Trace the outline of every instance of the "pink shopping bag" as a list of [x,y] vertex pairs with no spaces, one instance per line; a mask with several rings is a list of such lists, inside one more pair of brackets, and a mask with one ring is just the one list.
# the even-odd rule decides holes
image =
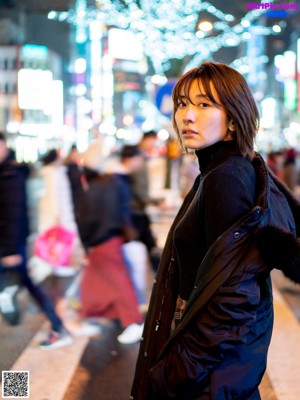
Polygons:
[[60,266],[69,265],[71,260],[74,239],[76,234],[59,225],[55,225],[39,235],[38,236],[35,242],[34,249],[34,254],[42,259],[47,262],[55,266]]

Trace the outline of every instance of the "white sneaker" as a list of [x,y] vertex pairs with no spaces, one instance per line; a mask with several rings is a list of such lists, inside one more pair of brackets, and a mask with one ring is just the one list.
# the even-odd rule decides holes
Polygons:
[[101,327],[98,325],[92,324],[85,322],[83,323],[82,323],[79,329],[78,329],[73,333],[77,336],[85,336],[90,337],[97,336],[101,335],[102,331]]
[[17,293],[19,289],[20,289],[18,285],[12,285],[14,286],[9,286],[5,288],[1,293],[0,291],[0,315],[2,315],[5,321],[11,325],[16,325],[20,323],[20,313],[19,306],[17,300]]
[[0,294],[0,306],[1,312],[6,313],[11,313],[15,311],[16,307],[15,300],[15,296],[19,288],[19,286],[18,285],[15,285],[7,287]]
[[141,340],[144,324],[138,324],[134,323],[130,325],[117,337],[118,342],[124,344],[132,344],[137,342]]

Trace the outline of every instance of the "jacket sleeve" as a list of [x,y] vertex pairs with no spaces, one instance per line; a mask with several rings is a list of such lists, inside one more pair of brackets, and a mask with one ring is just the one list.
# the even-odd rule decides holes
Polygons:
[[124,227],[125,226],[131,226],[132,224],[132,219],[131,214],[132,216],[131,203],[131,193],[129,187],[123,182],[121,178],[119,178],[116,174],[115,178],[117,183],[119,195],[120,205],[121,221]]
[[172,398],[182,398],[187,399],[200,392],[207,386],[209,375],[214,368],[226,357],[226,352],[234,352],[239,344],[246,343],[248,334],[256,320],[256,311],[260,301],[260,287],[254,278],[241,282],[238,276],[235,280],[231,280],[231,284],[220,288],[206,308],[184,330],[174,337],[166,354],[150,371],[150,378],[157,393],[157,399]]
[[17,169],[12,169],[6,179],[5,189],[1,195],[1,212],[0,223],[1,227],[0,232],[0,257],[3,257],[11,255],[18,254],[21,246],[25,245],[29,229],[28,223],[26,189],[26,181],[23,173]]

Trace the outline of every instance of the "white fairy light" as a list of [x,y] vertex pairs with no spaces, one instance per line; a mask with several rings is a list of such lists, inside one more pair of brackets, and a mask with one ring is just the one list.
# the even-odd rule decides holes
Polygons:
[[[205,59],[210,58],[214,52],[218,51],[221,47],[238,46],[241,42],[249,40],[251,36],[248,30],[252,22],[256,21],[256,34],[264,35],[274,35],[280,32],[277,27],[267,27],[257,24],[257,21],[264,10],[258,9],[250,11],[244,15],[240,22],[234,23],[235,18],[231,14],[225,13],[207,1],[185,0],[184,6],[182,0],[136,0],[96,0],[96,6],[87,6],[86,0],[76,0],[77,7],[66,12],[49,11],[48,18],[84,26],[88,26],[93,20],[101,20],[103,25],[125,29],[130,29],[142,43],[145,55],[149,57],[157,74],[163,75],[169,67],[171,59],[176,58],[181,59],[186,56],[190,56],[191,60],[187,66],[189,68],[197,65]],[[211,29],[205,32],[197,28],[201,14],[204,10],[206,14],[205,21],[210,22],[207,14],[211,14],[213,20],[218,19],[212,24]]]

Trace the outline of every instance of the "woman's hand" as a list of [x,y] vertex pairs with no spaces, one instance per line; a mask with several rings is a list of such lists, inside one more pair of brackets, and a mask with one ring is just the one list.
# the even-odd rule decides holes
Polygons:
[[8,268],[13,267],[15,267],[21,264],[23,260],[22,256],[18,254],[16,254],[14,255],[6,256],[1,258],[0,261],[0,262],[3,266]]

